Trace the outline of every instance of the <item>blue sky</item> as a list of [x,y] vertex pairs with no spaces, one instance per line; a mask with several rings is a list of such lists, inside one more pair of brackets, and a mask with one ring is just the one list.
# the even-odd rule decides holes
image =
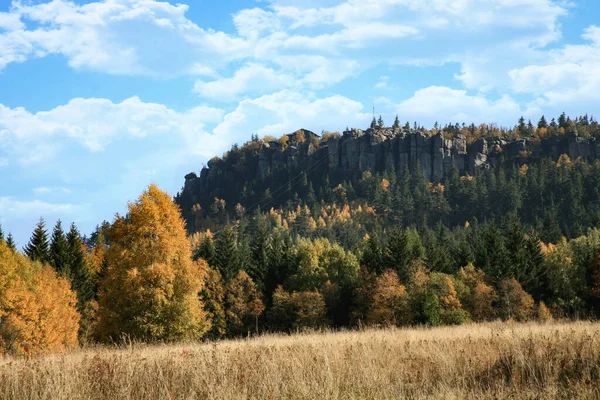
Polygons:
[[248,139],[251,134],[278,136],[303,127],[317,132],[369,125],[372,107],[390,123],[398,113],[401,120],[418,121],[427,127],[436,122],[496,123],[503,126],[513,125],[521,115],[536,121],[541,115],[554,116],[565,110],[569,115],[600,114],[600,2],[596,0],[332,0],[190,1],[177,3],[149,0],[72,1],[0,0],[0,220],[5,232],[12,231],[21,247],[26,243],[39,216],[44,216],[50,228],[59,217],[66,223],[76,222],[84,234],[90,232],[96,224],[126,210],[127,200],[133,200],[151,182],[174,194],[182,187],[184,174],[199,170],[207,160]]

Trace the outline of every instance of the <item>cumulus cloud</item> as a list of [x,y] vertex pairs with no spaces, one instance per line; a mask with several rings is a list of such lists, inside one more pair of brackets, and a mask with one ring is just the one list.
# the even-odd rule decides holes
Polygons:
[[573,113],[594,112],[589,107],[600,99],[600,27],[591,26],[584,30],[582,38],[589,43],[574,45],[566,45],[561,48],[543,52],[543,62],[513,69],[509,74],[512,81],[512,88],[517,92],[530,94],[538,96],[534,103],[539,107],[555,110],[561,110],[569,107]]
[[[184,16],[189,6],[182,4],[172,5],[166,2],[149,0],[145,1],[119,0],[92,2],[80,5],[64,0],[54,0],[36,4],[13,1],[10,12],[0,13],[0,27],[6,31],[0,33],[0,69],[12,62],[22,62],[29,58],[43,57],[49,54],[59,54],[65,56],[71,68],[88,69],[113,74],[171,76],[195,71],[194,64],[210,55],[210,61],[216,65],[229,61],[232,54],[240,54],[246,46],[244,42],[223,33],[202,29]],[[22,20],[32,21],[36,27],[29,30]]]
[[261,65],[252,63],[236,71],[232,77],[219,79],[207,82],[198,80],[195,84],[195,91],[203,97],[214,100],[226,101],[235,100],[242,94],[250,92],[255,93],[266,93],[286,87],[295,85],[295,79],[293,76],[279,73],[272,69]]
[[506,94],[493,102],[482,95],[469,95],[466,90],[455,90],[447,87],[433,86],[416,91],[412,97],[401,102],[397,107],[398,115],[407,116],[430,126],[436,121],[443,123],[469,122],[482,123],[498,123],[506,125],[513,125],[515,117],[521,115],[528,115],[529,111],[523,110],[515,100]]
[[[259,85],[251,84],[252,77],[265,81],[270,89],[297,88],[320,89],[334,84],[380,63],[416,65],[438,65],[451,62],[461,64],[461,73],[456,76],[469,89],[487,90],[508,84],[508,70],[522,67],[515,57],[500,56],[509,51],[519,54],[518,60],[534,59],[535,51],[560,37],[558,18],[568,11],[556,0],[460,0],[451,2],[438,0],[387,0],[383,1],[355,0],[315,2],[273,1],[260,7],[241,10],[233,15],[234,33],[202,28],[186,17],[189,6],[158,1],[110,0],[91,2],[81,5],[65,0],[53,0],[37,4],[14,2],[9,12],[0,15],[0,69],[9,64],[49,54],[62,54],[73,68],[94,70],[114,74],[135,74],[163,76],[197,74],[206,77],[196,83],[196,90],[205,97],[231,101],[245,94],[255,96],[268,92]],[[242,64],[241,68],[227,77],[219,77],[225,71]],[[34,29],[25,25],[24,20],[33,22]],[[295,81],[293,85],[287,85],[288,77]]]
[[0,104],[0,131],[7,149],[0,148],[0,157],[5,158],[17,157],[20,163],[35,163],[53,159],[68,146],[75,144],[92,152],[99,152],[113,142],[125,138],[145,138],[149,136],[161,136],[166,139],[173,136],[184,141],[193,149],[204,154],[211,150],[211,146],[199,146],[194,139],[209,138],[205,128],[206,124],[216,123],[222,118],[223,110],[205,106],[199,106],[179,113],[161,104],[144,102],[139,98],[134,96],[119,103],[114,103],[108,99],[90,98],[77,98],[51,110],[32,113],[23,108],[10,108]]
[[248,132],[254,132],[261,136],[268,135],[278,135],[294,131],[299,128],[305,128],[319,133],[322,129],[333,130],[340,130],[347,124],[359,126],[368,124],[369,114],[363,112],[363,107],[361,103],[339,95],[330,96],[325,98],[318,98],[298,92],[286,90],[269,95],[265,95],[255,99],[249,99],[241,101],[235,110],[225,116],[224,121],[215,128],[214,132],[217,136],[224,135],[229,137],[241,130]]

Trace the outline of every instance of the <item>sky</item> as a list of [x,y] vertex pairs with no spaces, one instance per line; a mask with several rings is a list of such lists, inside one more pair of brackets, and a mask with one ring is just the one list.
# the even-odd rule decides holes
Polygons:
[[521,115],[535,122],[542,116],[600,114],[600,0],[243,0],[233,1],[183,0],[179,2],[144,0],[66,1],[0,0],[0,222],[5,233],[12,232],[20,247],[24,246],[40,216],[45,217],[49,230],[59,217],[65,225],[74,222],[88,235],[97,224],[127,210],[127,202],[135,200],[151,182],[174,195],[182,188],[185,174],[199,171],[207,160],[226,151],[234,143],[242,144],[253,134],[278,136],[303,128],[317,132],[342,130],[346,127],[367,127],[374,111],[390,124],[397,113],[401,121],[417,121],[428,128],[436,122],[494,123],[512,127]]

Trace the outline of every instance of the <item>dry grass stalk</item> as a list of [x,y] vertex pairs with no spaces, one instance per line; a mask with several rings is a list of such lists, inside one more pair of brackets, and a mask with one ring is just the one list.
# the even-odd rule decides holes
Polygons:
[[455,327],[371,330],[344,332],[305,333],[291,336],[271,335],[249,339],[200,344],[151,345],[135,344],[119,349],[104,347],[89,348],[68,354],[29,358],[4,358],[0,360],[0,399],[314,399],[481,398],[600,398],[600,324],[590,322],[542,324],[518,324],[494,323],[466,325]]

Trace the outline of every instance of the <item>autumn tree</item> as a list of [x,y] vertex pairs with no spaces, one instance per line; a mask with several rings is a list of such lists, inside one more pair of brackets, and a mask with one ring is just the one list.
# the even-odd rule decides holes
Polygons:
[[48,236],[47,232],[45,228],[45,221],[41,217],[36,227],[28,244],[23,248],[24,252],[31,260],[46,263],[50,261],[50,254]]
[[225,289],[221,275],[219,271],[208,267],[207,262],[200,258],[197,262],[204,264],[203,268],[207,268],[204,285],[200,292],[201,300],[207,313],[207,317],[211,323],[210,329],[207,333],[207,337],[213,339],[217,339],[225,336],[227,331],[225,307]]
[[506,319],[513,319],[517,321],[527,321],[532,317],[533,313],[534,299],[526,292],[525,292],[519,282],[512,278],[510,279],[505,279],[498,284],[498,313],[501,318]]
[[463,282],[470,291],[470,295],[463,305],[471,314],[473,321],[483,321],[493,319],[494,315],[493,305],[496,298],[496,294],[494,289],[486,283],[487,277],[483,271],[475,268],[472,263],[460,269],[457,275],[458,279]]
[[273,295],[273,305],[268,316],[269,326],[279,330],[288,331],[309,328],[320,328],[328,325],[326,317],[326,305],[323,295],[317,290],[304,291],[288,293],[280,286],[275,291]]
[[245,271],[239,271],[236,277],[227,283],[225,302],[227,333],[231,335],[238,335],[258,330],[258,318],[264,310],[264,306],[259,292],[256,285]]
[[190,245],[179,210],[167,193],[163,192],[155,185],[150,185],[135,202],[129,203],[127,217],[117,216],[108,233],[111,244],[106,253],[106,270],[99,295],[99,310],[98,337],[103,340],[117,339],[124,335],[147,341],[160,340],[198,339],[210,328],[206,313],[198,295],[202,288],[204,275],[206,271],[205,264],[192,262]]
[[392,325],[399,325],[410,321],[406,289],[401,283],[396,272],[392,270],[388,270],[376,278],[371,300],[371,305],[367,319],[369,323],[373,324]]
[[9,248],[5,242],[0,241],[0,353],[27,354],[57,352],[69,349],[77,345],[77,336],[80,318],[75,308],[76,298],[67,279],[57,276],[56,272],[48,266],[31,260]]

